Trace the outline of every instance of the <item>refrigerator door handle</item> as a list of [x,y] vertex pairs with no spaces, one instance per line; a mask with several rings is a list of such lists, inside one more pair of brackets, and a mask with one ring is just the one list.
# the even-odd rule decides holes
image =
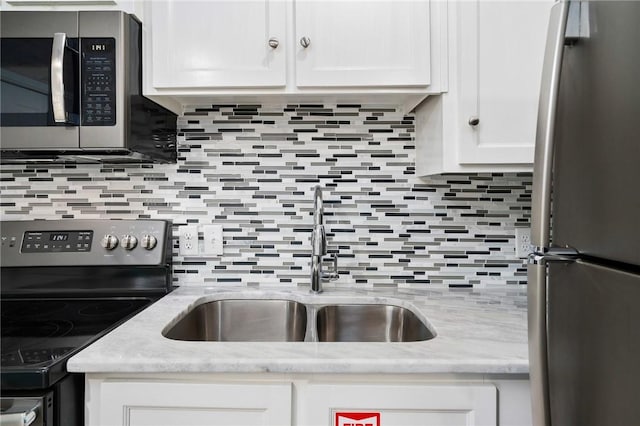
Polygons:
[[532,426],[551,426],[550,407],[548,358],[547,344],[548,340],[547,327],[547,265],[552,262],[575,262],[578,258],[578,254],[575,250],[568,248],[564,249],[554,248],[544,255],[534,253],[528,256],[528,282],[527,286],[528,308],[529,369],[532,409]]
[[551,9],[541,83],[536,134],[534,164],[532,206],[531,233],[532,246],[539,248],[547,248],[550,243],[550,221],[551,187],[553,156],[553,139],[557,100],[569,4],[565,0],[555,4]]
[[546,262],[543,256],[530,255],[528,267],[528,283],[527,287],[528,297],[528,329],[529,351],[529,370],[531,391],[532,413],[532,426],[550,426],[549,392],[548,375],[546,301]]

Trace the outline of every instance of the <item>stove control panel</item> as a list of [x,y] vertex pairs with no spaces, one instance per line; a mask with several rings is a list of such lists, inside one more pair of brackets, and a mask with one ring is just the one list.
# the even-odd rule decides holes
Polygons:
[[6,221],[2,222],[1,248],[2,266],[24,266],[28,265],[39,266],[122,265],[153,265],[164,264],[170,255],[171,247],[171,223],[163,220],[78,220]]

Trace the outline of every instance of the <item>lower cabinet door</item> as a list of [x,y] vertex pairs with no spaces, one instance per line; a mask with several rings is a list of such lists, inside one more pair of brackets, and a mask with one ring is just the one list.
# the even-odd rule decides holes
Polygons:
[[359,384],[355,385],[309,384],[297,390],[297,403],[296,424],[308,426],[406,426],[411,425],[432,426],[454,426],[497,425],[497,389],[491,385],[403,385]]
[[280,426],[291,425],[291,384],[227,384],[181,383],[147,381],[133,382],[115,382],[104,381],[100,386],[98,425],[155,426],[213,426],[217,425],[232,426]]

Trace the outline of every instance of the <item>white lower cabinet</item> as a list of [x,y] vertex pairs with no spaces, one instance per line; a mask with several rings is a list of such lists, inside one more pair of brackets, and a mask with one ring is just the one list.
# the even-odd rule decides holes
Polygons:
[[256,426],[260,425],[339,426],[410,426],[414,425],[429,426],[527,426],[531,424],[528,380],[490,380],[483,376],[460,380],[447,378],[427,378],[423,380],[412,376],[399,377],[360,375],[296,375],[292,376],[255,374],[241,375],[211,374],[129,375],[125,376],[88,374],[87,378],[86,411],[86,426],[170,426],[195,425]]
[[190,381],[122,380],[108,380],[93,382],[89,379],[87,425],[99,426],[179,426],[183,425],[198,426],[224,425],[229,426],[282,426],[291,424],[291,383],[259,384],[231,384],[199,383]]
[[392,426],[396,425],[451,426],[497,425],[497,392],[495,386],[489,385],[422,385],[330,384],[310,384],[299,389],[297,408],[297,424],[308,426],[342,426],[351,425]]

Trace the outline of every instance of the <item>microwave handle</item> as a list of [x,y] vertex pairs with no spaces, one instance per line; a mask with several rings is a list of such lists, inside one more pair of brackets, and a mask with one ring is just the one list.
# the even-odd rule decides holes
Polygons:
[[66,47],[66,33],[55,33],[54,35],[51,58],[51,87],[52,101],[54,120],[57,123],[66,123],[66,115],[64,95],[65,94],[64,83],[64,72],[63,68],[65,47]]

